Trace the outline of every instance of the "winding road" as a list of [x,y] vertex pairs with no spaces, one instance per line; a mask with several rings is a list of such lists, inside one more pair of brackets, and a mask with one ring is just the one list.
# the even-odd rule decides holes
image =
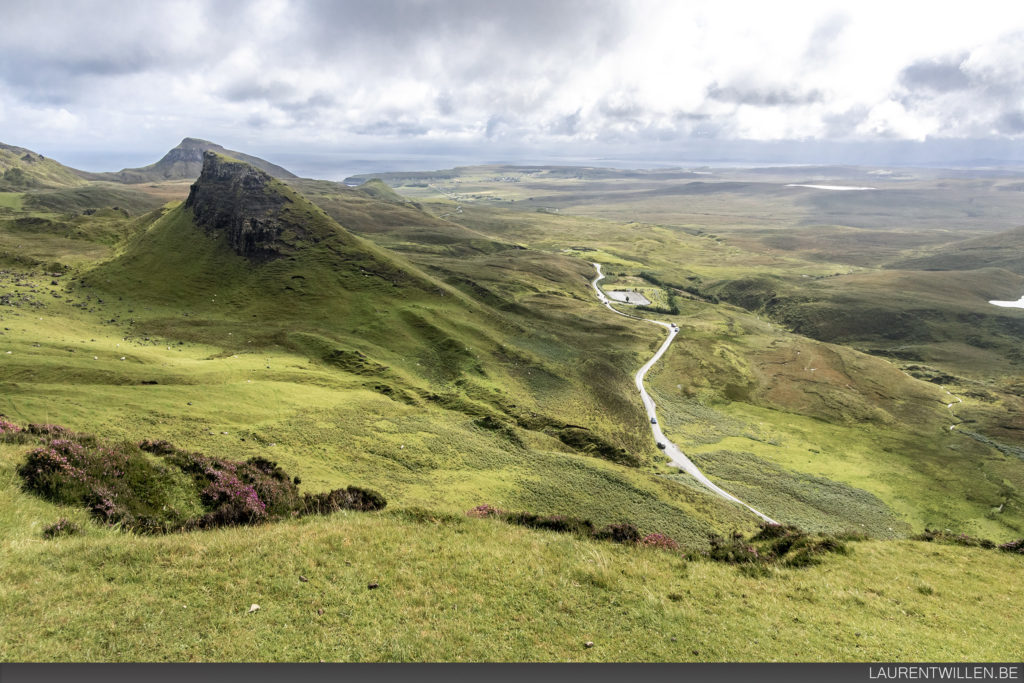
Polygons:
[[656,441],[665,445],[664,451],[670,457],[670,464],[686,472],[707,488],[722,498],[742,505],[766,522],[773,524],[777,522],[718,486],[708,479],[690,459],[672,442],[663,433],[657,420],[655,403],[645,389],[643,379],[652,366],[662,357],[680,329],[674,325],[623,313],[612,307],[611,302],[597,284],[605,277],[599,263],[592,262],[598,275],[591,283],[598,299],[611,311],[621,316],[662,326],[668,330],[668,337],[650,360],[642,366],[635,376],[635,382],[649,419],[652,432]]

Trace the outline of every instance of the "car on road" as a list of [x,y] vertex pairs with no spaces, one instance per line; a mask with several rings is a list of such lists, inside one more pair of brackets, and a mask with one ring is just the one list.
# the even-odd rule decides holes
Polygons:
[[663,450],[666,449],[666,444],[662,442],[657,442],[657,446],[658,448]]
[[657,424],[657,422],[656,418],[652,417],[651,418],[650,420],[651,424]]

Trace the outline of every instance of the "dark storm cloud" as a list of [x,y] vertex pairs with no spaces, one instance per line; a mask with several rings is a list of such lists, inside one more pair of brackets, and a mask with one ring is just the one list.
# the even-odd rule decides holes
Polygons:
[[901,84],[912,91],[923,89],[941,93],[967,89],[971,86],[971,78],[960,68],[968,55],[959,56],[942,60],[920,60],[904,68],[901,72],[899,78]]
[[720,102],[758,106],[788,106],[812,104],[823,100],[823,95],[819,90],[815,89],[804,91],[797,88],[773,87],[766,87],[754,85],[732,86],[721,87],[716,82],[707,88],[706,97]]

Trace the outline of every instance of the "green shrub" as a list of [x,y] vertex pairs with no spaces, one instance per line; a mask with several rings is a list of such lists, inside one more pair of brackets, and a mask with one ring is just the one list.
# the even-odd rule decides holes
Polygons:
[[1024,538],[1006,543],[999,546],[999,550],[1012,553],[1020,554],[1024,554]]
[[395,510],[393,514],[405,520],[416,523],[425,524],[447,525],[458,524],[462,522],[461,518],[450,513],[436,511],[414,506],[412,507]]
[[624,544],[635,544],[640,542],[642,537],[636,526],[630,523],[618,523],[608,525],[594,535],[598,538]]
[[593,523],[589,520],[569,516],[557,515],[538,515],[527,512],[514,512],[512,513],[505,513],[503,517],[506,522],[532,528],[541,529],[565,533],[574,533],[585,536],[595,536],[595,528]]
[[979,547],[987,549],[992,549],[996,547],[995,543],[988,539],[983,539],[975,538],[963,533],[956,534],[948,530],[939,531],[926,528],[923,533],[913,536],[913,540],[917,540],[969,547]]
[[371,490],[350,486],[345,489],[336,489],[332,491],[316,494],[304,494],[299,514],[326,514],[343,509],[363,511],[373,511],[383,509],[387,503],[383,496]]
[[45,539],[50,539],[62,536],[68,536],[82,534],[82,528],[76,523],[65,518],[61,518],[56,522],[46,526],[43,530],[42,534]]

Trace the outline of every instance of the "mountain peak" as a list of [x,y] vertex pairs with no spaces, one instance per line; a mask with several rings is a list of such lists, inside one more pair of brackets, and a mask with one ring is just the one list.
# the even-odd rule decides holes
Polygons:
[[177,147],[196,147],[194,146],[204,147],[210,149],[224,149],[221,145],[202,139],[189,137],[184,137]]
[[247,163],[232,159],[210,150],[201,152],[202,170],[197,181],[192,186],[184,207],[192,209],[196,225],[209,232],[221,232],[225,234],[230,245],[238,254],[257,261],[269,260],[283,255],[279,239],[290,222],[284,219],[282,208],[293,200],[289,192],[266,172]]
[[94,174],[95,179],[108,179],[126,183],[158,182],[168,180],[178,180],[195,179],[201,174],[205,153],[211,151],[246,162],[276,178],[296,178],[296,175],[281,167],[260,158],[240,152],[227,149],[220,145],[203,139],[186,137],[176,146],[167,152],[158,162],[142,168],[124,169],[116,173],[104,174]]

